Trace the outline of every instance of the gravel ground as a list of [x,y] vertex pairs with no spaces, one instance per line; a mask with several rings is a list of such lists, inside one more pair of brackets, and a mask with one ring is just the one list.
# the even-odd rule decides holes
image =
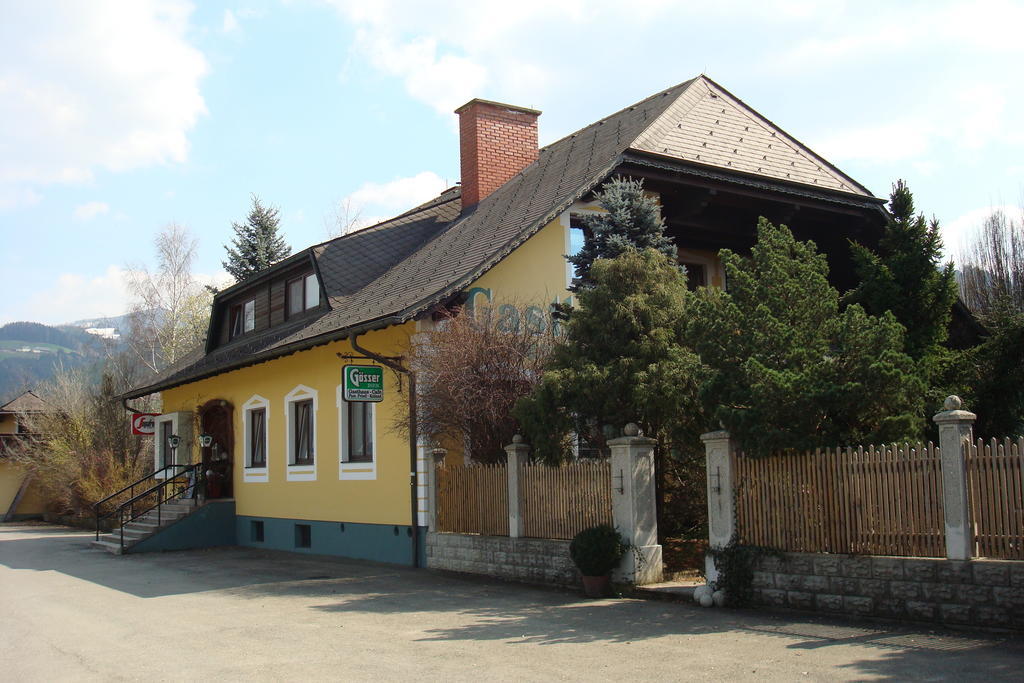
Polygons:
[[0,524],[0,678],[10,681],[213,680],[633,680],[1023,680],[1024,643],[1020,637],[758,612],[699,608],[693,605],[624,599],[586,600],[573,593],[357,561],[235,548],[116,557],[88,547],[90,535],[67,527]]

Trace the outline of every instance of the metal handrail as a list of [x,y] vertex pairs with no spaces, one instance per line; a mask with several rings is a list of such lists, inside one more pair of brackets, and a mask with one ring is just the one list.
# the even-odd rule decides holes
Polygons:
[[[198,507],[199,492],[202,488],[202,471],[201,462],[188,465],[169,465],[139,480],[119,493],[129,490],[159,473],[172,467],[181,468],[180,471],[165,478],[157,484],[135,495],[118,505],[116,509],[102,515],[99,514],[99,505],[119,494],[114,494],[95,504],[96,524],[96,540],[99,539],[101,521],[117,515],[119,523],[121,549],[124,550],[124,526],[152,510],[157,508],[157,524],[162,526],[162,505],[173,498],[191,490],[192,494],[193,508]],[[195,474],[183,490],[174,492],[169,497],[166,493],[172,484],[179,484],[185,482],[182,478],[190,474]],[[157,493],[157,502],[139,511],[135,511],[135,504],[153,494]]]
[[134,490],[134,487],[149,479],[157,477],[157,475],[173,467],[185,467],[185,465],[179,464],[168,464],[153,472],[145,476],[114,493],[93,504],[94,510],[97,510],[99,506],[129,490]]

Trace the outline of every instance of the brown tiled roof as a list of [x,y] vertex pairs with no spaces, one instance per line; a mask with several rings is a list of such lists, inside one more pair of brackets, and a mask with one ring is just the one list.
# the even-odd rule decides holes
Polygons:
[[46,412],[48,408],[47,404],[32,391],[27,391],[8,402],[0,407],[0,413],[11,413]]
[[[705,99],[720,99],[732,109],[731,128],[757,118],[757,145],[767,145],[773,130],[786,147],[779,149],[773,170],[799,158],[811,165],[799,167],[807,176],[785,179],[784,185],[803,184],[806,192],[846,197],[861,202],[877,202],[866,190],[777,129],[703,75],[656,94],[541,149],[538,159],[470,210],[460,216],[459,188],[451,188],[432,200],[382,224],[312,247],[330,307],[320,315],[273,328],[256,337],[218,347],[205,355],[199,350],[143,387],[136,388],[124,396],[136,397],[341,338],[349,334],[405,322],[463,289],[554,218],[606,179],[625,158],[654,152],[702,172],[749,174],[749,168],[729,165],[728,150],[718,150],[714,159],[688,159],[693,143],[683,140],[668,144],[676,131],[689,127],[706,135],[707,115],[699,104]],[[782,171],[757,174],[769,182],[786,172]],[[691,124],[688,118],[692,112],[701,113]],[[811,184],[813,174],[820,174],[820,182]]]

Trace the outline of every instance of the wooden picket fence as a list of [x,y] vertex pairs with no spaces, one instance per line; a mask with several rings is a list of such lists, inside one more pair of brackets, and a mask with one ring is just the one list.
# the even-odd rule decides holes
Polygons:
[[[558,467],[539,465],[523,465],[512,475],[519,477],[519,508],[522,519],[524,537],[558,539],[570,539],[581,530],[602,523],[612,523],[611,498],[611,470],[609,461],[569,463]],[[441,532],[509,536],[508,469],[505,465],[471,465],[437,466],[437,530]]]
[[773,547],[785,551],[941,557],[945,553],[940,457],[935,445],[919,443],[836,449],[820,449],[813,452],[782,454],[764,458],[752,458],[740,453],[734,454],[737,530],[744,543]]
[[1024,560],[1024,436],[1014,441],[1007,439],[1000,441],[993,439],[987,443],[980,439],[969,445],[966,455],[968,482],[968,495],[972,518],[975,528],[976,556],[1003,559]]
[[507,469],[504,464],[488,465],[474,465],[436,467],[437,495],[437,530],[447,532],[502,536],[507,536],[509,531]]
[[522,500],[520,508],[523,518],[524,536],[537,538],[570,539],[581,530],[603,523],[612,523],[611,498],[611,470],[609,461],[573,462],[556,468],[543,465],[525,465],[520,468],[520,492]]

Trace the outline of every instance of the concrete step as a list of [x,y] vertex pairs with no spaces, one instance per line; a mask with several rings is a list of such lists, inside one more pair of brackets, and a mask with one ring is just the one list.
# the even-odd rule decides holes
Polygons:
[[[153,531],[149,530],[145,530],[133,529],[126,526],[123,531],[124,538],[126,542],[139,540],[143,538],[146,538],[152,535]],[[118,530],[110,534],[115,538],[120,539],[122,531]]]
[[[185,501],[173,501],[163,504],[159,513],[154,509],[124,525],[124,540],[125,550],[137,543],[152,536],[171,524],[192,514],[197,508],[190,499]],[[102,535],[99,540],[92,541],[92,546],[115,554],[122,554],[121,545],[121,529],[114,529],[111,533]]]
[[[120,542],[121,534],[121,529],[116,529],[107,534],[101,535],[101,539],[108,537],[113,540]],[[124,536],[126,543],[131,542],[141,537],[140,535],[131,533],[133,532],[126,528],[124,534]]]
[[163,504],[164,510],[170,509],[185,512],[191,512],[196,506],[190,501],[176,501],[178,500],[169,502]]
[[190,513],[183,511],[177,511],[164,509],[159,515],[154,511],[149,512],[132,521],[135,522],[140,522],[156,524],[158,521],[163,524],[186,517]]
[[106,551],[116,555],[122,554],[122,550],[119,541],[115,541],[107,537],[101,536],[100,540],[94,540],[90,543],[92,547]]
[[661,583],[638,586],[633,589],[633,597],[674,602],[692,602],[695,589],[700,585],[704,585],[704,580],[689,578],[681,581],[668,581]]

